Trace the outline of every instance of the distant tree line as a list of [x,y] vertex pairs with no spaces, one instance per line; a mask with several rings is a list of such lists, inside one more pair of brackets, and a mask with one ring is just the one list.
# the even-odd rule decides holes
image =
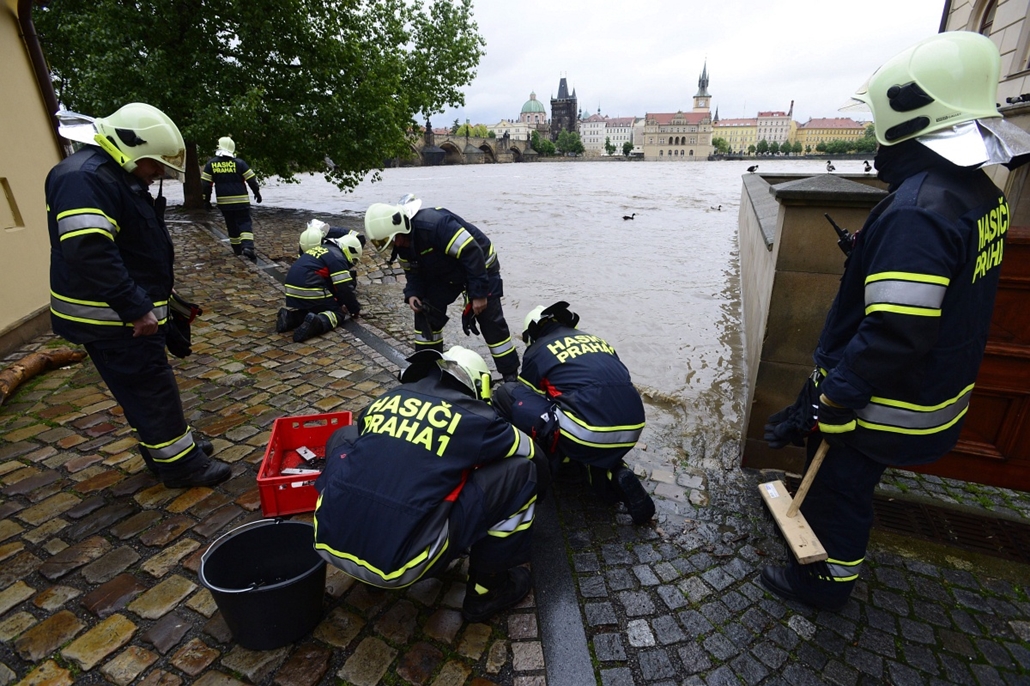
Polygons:
[[[750,144],[746,150],[732,150],[727,141],[720,137],[714,137],[711,142],[717,153],[724,154],[775,155],[789,155],[812,154],[813,150],[811,145],[803,147],[799,141],[788,143],[769,142],[764,139],[755,144]],[[877,147],[877,143],[872,125],[866,128],[862,138],[852,140],[838,139],[818,143],[815,147],[815,153],[841,155],[851,153],[874,153]]]

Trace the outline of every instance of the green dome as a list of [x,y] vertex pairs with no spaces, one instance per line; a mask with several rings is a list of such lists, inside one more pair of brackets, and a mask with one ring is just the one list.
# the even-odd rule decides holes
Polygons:
[[535,98],[535,93],[531,93],[530,99],[526,101],[522,108],[521,113],[545,113],[546,111],[542,103]]

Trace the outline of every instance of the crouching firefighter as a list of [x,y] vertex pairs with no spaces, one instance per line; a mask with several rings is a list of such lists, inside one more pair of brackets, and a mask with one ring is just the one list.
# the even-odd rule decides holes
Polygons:
[[533,438],[545,452],[552,467],[567,459],[586,465],[591,483],[603,498],[624,502],[635,524],[648,522],[655,513],[654,501],[622,459],[637,442],[645,424],[645,414],[642,399],[633,385],[629,372],[610,344],[598,337],[577,329],[578,315],[568,310],[568,302],[558,302],[546,308],[538,306],[525,318],[523,340],[527,345],[519,381],[501,384],[495,391],[494,404],[499,413]]
[[362,254],[362,243],[357,233],[352,231],[334,239],[326,237],[328,225],[313,219],[300,237],[301,254],[288,271],[285,284],[286,306],[278,311],[276,319],[276,333],[294,331],[293,341],[301,342],[334,329],[344,321],[344,307],[353,319],[359,316],[361,308],[355,294],[354,268]]
[[315,484],[319,494],[315,514],[315,548],[327,561],[358,580],[382,588],[402,588],[443,571],[455,559],[469,551],[469,577],[462,612],[468,622],[480,622],[519,602],[530,590],[530,573],[521,565],[529,560],[531,531],[537,495],[536,449],[532,440],[501,417],[487,403],[491,379],[484,360],[474,351],[456,346],[445,352],[421,351],[407,360],[411,363],[400,376],[401,385],[378,398],[360,413],[356,422],[333,433],[326,447],[327,465]]

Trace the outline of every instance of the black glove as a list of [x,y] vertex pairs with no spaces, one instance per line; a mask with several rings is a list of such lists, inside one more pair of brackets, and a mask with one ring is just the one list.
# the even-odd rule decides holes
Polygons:
[[254,196],[255,194],[255,199],[258,204],[262,204],[262,197],[260,193],[261,192],[255,191]]
[[480,333],[476,321],[476,315],[473,309],[471,302],[466,304],[462,314],[462,327],[466,336],[470,335],[470,332],[479,335]]
[[174,291],[169,298],[169,306],[170,314],[166,331],[166,345],[169,351],[178,358],[185,358],[191,354],[191,322],[202,313],[202,309],[197,305],[185,300]]
[[764,438],[771,448],[779,449],[789,444],[800,446],[804,445],[804,439],[812,433],[818,425],[819,393],[816,380],[810,377],[805,383],[794,404],[770,416],[764,427]]
[[840,444],[842,437],[854,430],[857,426],[855,409],[827,404],[827,396],[820,396],[817,416],[818,420],[818,427],[825,440],[832,445]]

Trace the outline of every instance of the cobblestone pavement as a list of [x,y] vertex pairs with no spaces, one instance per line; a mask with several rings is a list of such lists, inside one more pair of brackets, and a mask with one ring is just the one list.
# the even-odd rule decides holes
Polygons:
[[[396,365],[348,331],[336,331],[299,345],[273,331],[283,292],[268,268],[288,266],[308,213],[254,208],[259,264],[237,258],[206,229],[221,229],[218,213],[172,216],[180,288],[206,310],[194,327],[194,355],[175,364],[189,421],[216,442],[217,457],[233,465],[234,478],[213,489],[167,490],[148,475],[122,414],[88,360],[29,381],[0,412],[0,685],[94,683],[169,685],[280,684],[545,685],[554,644],[566,638],[549,634],[532,594],[518,607],[483,624],[466,624],[458,614],[464,590],[461,566],[403,592],[376,591],[329,570],[324,619],[307,639],[275,651],[249,651],[235,644],[210,593],[197,580],[200,556],[218,535],[262,516],[255,478],[275,417],[359,409],[395,382]],[[575,476],[558,480],[555,499],[578,608],[592,672],[584,683],[605,684],[1030,684],[1030,570],[951,550],[927,550],[875,535],[855,596],[841,613],[816,612],[769,595],[755,581],[762,564],[782,562],[786,551],[756,491],[761,474],[735,468],[735,447],[693,445],[688,457],[647,435],[629,459],[655,496],[660,513],[655,526],[633,527],[626,513],[599,502]],[[399,271],[367,251],[359,279],[364,328],[403,353],[408,351],[410,316],[400,298]],[[1026,520],[1030,515],[1028,495],[892,471],[881,490],[897,497],[918,493]],[[3,360],[3,366],[36,349],[67,344],[47,335]],[[331,223],[358,227],[355,218],[319,216]]]

